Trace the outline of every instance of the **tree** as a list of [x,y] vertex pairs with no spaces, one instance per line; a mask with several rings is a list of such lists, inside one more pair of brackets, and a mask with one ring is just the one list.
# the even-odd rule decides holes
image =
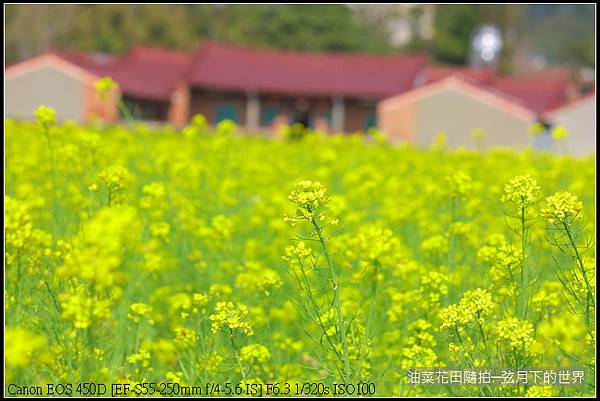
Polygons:
[[431,45],[431,53],[435,60],[439,62],[453,64],[462,65],[466,63],[469,54],[470,38],[472,32],[480,22],[480,16],[478,8],[474,5],[445,4],[436,6],[434,21],[434,33]]
[[38,54],[52,47],[120,53],[126,53],[133,45],[140,44],[186,50],[192,50],[198,46],[200,39],[206,38],[252,46],[319,51],[385,51],[390,49],[385,38],[355,19],[351,9],[344,5],[236,5],[106,4],[83,4],[79,5],[8,5],[6,20],[6,59],[11,62]]
[[355,21],[351,9],[344,5],[241,5],[224,7],[221,13],[221,18],[217,21],[216,38],[222,40],[254,46],[288,49],[322,51],[379,51],[390,49],[386,42]]

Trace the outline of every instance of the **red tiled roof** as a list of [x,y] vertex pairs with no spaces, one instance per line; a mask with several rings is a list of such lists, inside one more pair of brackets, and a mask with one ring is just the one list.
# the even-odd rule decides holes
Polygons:
[[551,115],[554,113],[560,112],[564,110],[575,106],[588,100],[593,100],[596,94],[594,89],[589,92],[578,96],[572,99],[567,100],[555,106],[545,110],[547,114]]
[[568,82],[565,78],[553,76],[535,76],[533,77],[506,77],[493,79],[490,84],[493,88],[521,100],[528,108],[537,113],[542,113],[558,106],[566,101],[566,89]]
[[172,93],[181,82],[185,81],[185,74],[192,59],[191,54],[175,51],[143,47],[137,47],[110,69],[109,73],[119,84],[123,93],[129,96],[168,102]]
[[452,75],[460,77],[482,88],[500,95],[508,95],[535,113],[541,113],[557,107],[565,102],[566,89],[568,78],[564,70],[554,69],[525,76],[505,77],[500,77],[491,69],[475,69],[467,67],[429,67],[425,69],[426,83],[438,81]]
[[104,54],[89,54],[76,51],[59,50],[51,52],[64,59],[99,76],[110,76],[118,82],[122,91],[126,95],[137,98],[168,102],[177,85],[185,79],[185,74],[192,60],[191,54],[176,51],[138,46],[125,56],[120,57]]
[[459,75],[466,78],[471,82],[484,83],[490,82],[492,78],[496,76],[496,72],[490,68],[482,68],[478,69],[467,67],[439,67],[427,67],[425,70],[426,83],[431,83],[445,78],[451,75]]
[[345,53],[312,53],[257,49],[251,49],[205,41],[196,54],[188,76],[189,83],[194,86],[226,90],[237,90],[296,95],[315,96],[384,97],[404,92],[412,88],[416,76],[426,64],[426,55],[372,55]]
[[110,69],[122,59],[122,57],[106,53],[86,53],[81,51],[71,50],[52,50],[50,53],[54,54],[59,57],[97,75],[103,75],[110,71]]
[[119,82],[124,95],[167,102],[179,83],[186,82],[191,86],[234,91],[254,91],[262,93],[308,96],[336,96],[385,98],[413,89],[417,75],[424,72],[425,83],[431,83],[452,76],[458,76],[481,88],[507,97],[536,113],[542,113],[560,106],[565,102],[565,91],[568,81],[564,74],[536,74],[520,77],[498,77],[492,69],[474,69],[466,67],[426,67],[426,55],[374,55],[343,53],[314,53],[245,48],[206,41],[194,54],[146,47],[136,47],[128,55],[121,57],[104,54],[90,54],[74,51],[52,51],[56,55],[99,76],[109,75]]
[[519,99],[504,92],[498,90],[487,84],[482,84],[462,74],[450,74],[445,77],[425,84],[405,93],[392,97],[383,100],[378,103],[378,108],[396,107],[400,103],[413,103],[417,102],[424,96],[428,96],[439,91],[443,91],[449,89],[460,91],[484,103],[488,103],[501,110],[507,113],[511,113],[525,119],[531,119],[535,113],[527,104]]

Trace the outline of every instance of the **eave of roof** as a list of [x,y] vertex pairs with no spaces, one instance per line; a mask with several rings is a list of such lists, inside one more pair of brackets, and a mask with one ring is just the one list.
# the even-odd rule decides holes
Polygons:
[[378,103],[377,108],[383,110],[396,108],[400,104],[415,102],[422,98],[445,90],[452,89],[460,91],[477,100],[488,104],[504,112],[514,115],[523,120],[530,121],[534,118],[536,114],[534,110],[530,109],[524,102],[507,94],[496,90],[492,87],[486,85],[482,85],[460,74],[454,74],[444,78],[419,87],[405,93],[385,99]]
[[380,98],[407,91],[412,88],[415,77],[425,65],[427,57],[423,54],[413,55],[371,55],[348,53],[314,53],[259,49],[251,49],[205,41],[196,53],[188,74],[188,80],[191,86],[218,89],[290,95],[366,97]]
[[6,67],[5,72],[5,78],[11,78],[35,70],[47,65],[56,66],[62,70],[67,74],[81,81],[92,81],[98,79],[99,75],[92,71],[60,56],[52,52],[48,52],[25,60],[15,64]]
[[584,95],[558,105],[557,106],[546,111],[546,116],[552,116],[565,111],[576,107],[587,101],[595,101],[595,96],[596,94],[594,90]]

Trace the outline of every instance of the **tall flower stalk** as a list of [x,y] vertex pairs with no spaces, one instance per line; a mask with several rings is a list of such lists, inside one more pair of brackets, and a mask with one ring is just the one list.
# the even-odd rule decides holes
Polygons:
[[[347,324],[343,315],[341,293],[342,288],[341,281],[341,274],[335,269],[324,231],[329,225],[338,223],[334,218],[328,220],[324,212],[324,207],[330,200],[326,193],[326,188],[318,182],[302,181],[296,184],[295,188],[287,198],[297,206],[295,216],[286,216],[284,219],[293,225],[303,220],[309,223],[313,232],[311,240],[315,241],[319,244],[320,252],[325,258],[329,275],[329,281],[332,298],[332,303],[335,316],[335,331],[342,349],[340,355],[344,366],[342,379],[345,383],[350,380],[352,374],[347,339]],[[319,325],[325,337],[331,342],[330,334],[319,319]],[[313,297],[313,293],[310,289],[310,284],[306,280],[309,298]],[[316,302],[312,298],[311,303],[316,306]],[[319,306],[315,313],[319,314]]]
[[541,212],[541,216],[547,221],[549,234],[548,239],[551,244],[557,247],[560,252],[568,257],[568,266],[565,270],[562,263],[555,259],[559,268],[557,276],[565,289],[576,301],[583,313],[588,333],[592,333],[594,325],[593,320],[595,305],[595,285],[592,284],[593,268],[589,273],[584,261],[583,254],[591,248],[591,244],[583,245],[578,245],[577,241],[583,229],[580,224],[583,219],[583,204],[576,196],[568,192],[558,192],[546,199],[546,206]]
[[526,262],[528,257],[527,250],[530,243],[529,230],[534,221],[534,217],[531,212],[534,205],[539,201],[540,193],[540,188],[535,179],[530,175],[524,175],[513,178],[505,185],[503,195],[499,198],[506,206],[504,212],[506,216],[517,221],[516,225],[510,224],[507,220],[507,225],[512,232],[516,234],[520,241],[520,253],[519,272],[517,284],[518,292],[518,313],[523,319],[527,317],[529,296],[528,291],[530,277],[531,275],[527,268]]

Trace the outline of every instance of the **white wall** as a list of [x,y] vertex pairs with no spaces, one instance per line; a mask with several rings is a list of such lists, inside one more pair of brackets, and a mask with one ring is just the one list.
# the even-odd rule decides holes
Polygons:
[[6,80],[5,99],[6,117],[32,119],[34,111],[40,104],[44,104],[55,109],[58,119],[74,119],[82,122],[84,115],[84,84],[79,80],[52,66],[41,66],[36,69],[12,76]]
[[579,156],[586,156],[595,153],[596,135],[596,118],[595,95],[582,100],[552,114],[551,119],[552,123],[556,125],[562,125],[568,130],[569,136],[565,143],[566,150],[570,153]]
[[473,129],[480,128],[484,130],[485,136],[483,143],[485,148],[501,146],[522,149],[529,145],[531,140],[528,130],[531,122],[516,116],[513,114],[452,88],[446,88],[429,96],[425,96],[416,103],[416,131],[414,139],[418,144],[427,146],[431,145],[439,132],[445,132],[449,148],[463,147],[474,148],[478,145],[471,135]]

